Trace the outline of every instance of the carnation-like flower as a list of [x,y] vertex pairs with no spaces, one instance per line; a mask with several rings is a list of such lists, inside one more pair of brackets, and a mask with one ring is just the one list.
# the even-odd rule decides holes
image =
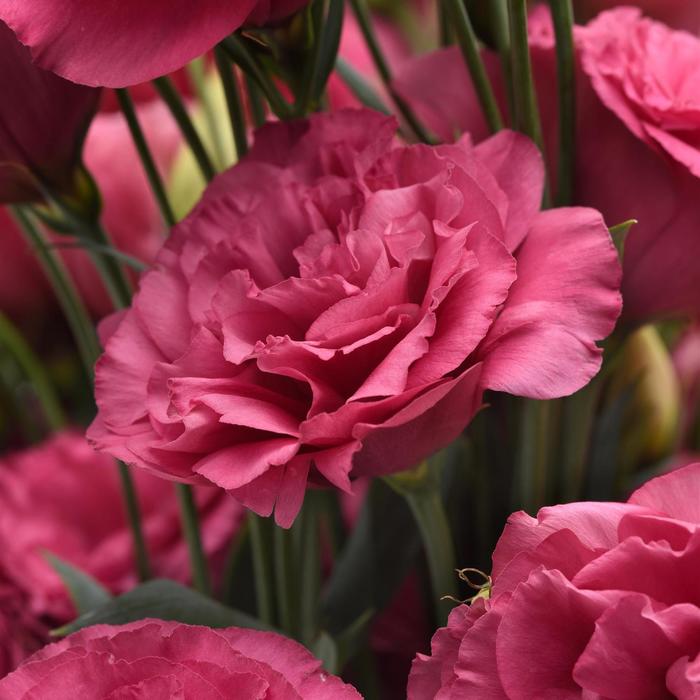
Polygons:
[[594,342],[610,333],[620,309],[618,258],[600,214],[585,208],[539,211],[544,176],[538,150],[525,137],[506,131],[474,149],[467,137],[451,147],[395,146],[395,121],[370,111],[342,111],[297,122],[271,124],[260,130],[249,156],[213,182],[192,214],[175,228],[152,270],[144,275],[130,310],[120,320],[96,369],[97,416],[88,437],[100,449],[171,479],[216,483],[259,514],[269,515],[275,506],[277,522],[288,527],[301,506],[307,482],[349,490],[351,477],[384,474],[407,469],[457,437],[480,407],[484,388],[540,398],[558,397],[579,389],[598,371],[602,353]]
[[[74,609],[64,586],[44,555],[49,552],[87,572],[115,593],[121,593],[137,584],[131,539],[122,502],[119,479],[114,461],[92,450],[80,434],[69,432],[57,435],[41,445],[11,454],[0,461],[0,568],[9,588],[14,587],[24,598],[26,612],[37,618],[49,618],[58,623],[69,621]],[[172,484],[139,471],[134,475],[142,512],[144,532],[155,574],[185,582],[189,570],[187,549],[182,534],[177,501]],[[204,546],[212,564],[222,566],[226,549],[243,515],[240,505],[215,488],[203,488],[196,493],[203,530]]]
[[700,30],[700,4],[691,0],[574,0],[574,7],[577,21],[587,21],[599,13],[622,5],[638,7],[644,14],[659,20],[672,27],[696,33]]
[[76,170],[80,162],[82,143],[99,101],[100,90],[76,85],[32,64],[28,49],[20,44],[10,29],[0,20],[0,93],[4,96],[0,104],[0,203],[9,203],[42,201],[44,187],[60,194],[74,193]]
[[[631,229],[625,245],[623,288],[625,318],[640,320],[667,314],[696,314],[700,309],[700,238],[696,235],[700,225],[700,140],[700,39],[641,16],[639,9],[626,7],[602,13],[585,27],[575,27],[577,63],[577,124],[574,203],[599,209],[611,226],[633,218],[640,222]],[[422,56],[406,66],[396,78],[396,87],[433,131],[448,141],[461,131],[469,131],[478,138],[488,131],[468,73],[457,48],[453,47]],[[555,172],[558,146],[557,73],[554,36],[549,13],[540,6],[530,16],[530,46],[547,151]],[[505,103],[505,90],[497,56],[487,51],[484,57],[500,98]]]
[[447,627],[438,631],[432,640],[432,656],[416,656],[407,688],[409,700],[440,698],[490,698],[494,700],[529,700],[533,698],[592,698],[648,700],[695,699],[700,682],[700,599],[695,584],[700,574],[700,464],[696,463],[652,480],[635,492],[627,503],[576,503],[543,508],[534,519],[523,512],[512,514],[493,554],[493,585],[490,599],[460,606],[452,612]]
[[237,628],[215,629],[149,619],[119,626],[101,625],[87,628],[40,650],[15,671],[0,682],[0,696],[5,700],[71,700],[75,698],[180,698],[184,700],[211,700],[229,698],[264,698],[268,700],[358,700],[362,698],[355,689],[322,670],[321,663],[299,644],[278,634]]
[[39,66],[77,83],[95,86],[122,87],[139,83],[173,72],[208,50],[245,23],[258,25],[278,21],[304,6],[309,0],[157,0],[121,0],[117,2],[96,4],[88,0],[67,0],[57,3],[52,0],[0,0],[0,19],[12,28],[21,42],[30,48],[34,59]]

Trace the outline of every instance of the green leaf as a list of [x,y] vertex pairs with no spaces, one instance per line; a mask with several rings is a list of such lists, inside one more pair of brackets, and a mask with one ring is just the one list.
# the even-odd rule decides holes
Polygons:
[[364,105],[387,115],[391,114],[390,110],[379,95],[374,89],[356,69],[342,58],[338,57],[335,64],[337,73],[356,98]]
[[266,630],[272,629],[255,618],[239,611],[227,607],[203,595],[170,580],[161,579],[149,581],[126,593],[105,603],[96,609],[82,615],[71,623],[52,632],[53,636],[63,636],[94,624],[122,624],[148,618],[177,621],[188,624],[201,625],[218,628],[235,626]]
[[334,566],[332,574],[328,582],[321,602],[323,625],[332,635],[340,635],[369,610],[380,610],[384,608],[416,560],[420,549],[419,535],[410,510],[401,497],[396,494],[385,484],[377,480],[373,483],[354,529]]
[[85,614],[109,602],[113,598],[108,590],[88,574],[47,551],[44,556],[48,562],[61,578],[69,593],[79,615]]

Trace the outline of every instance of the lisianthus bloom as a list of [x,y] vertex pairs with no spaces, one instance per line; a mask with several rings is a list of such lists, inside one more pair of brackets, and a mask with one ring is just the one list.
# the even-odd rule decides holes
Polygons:
[[623,5],[637,7],[646,15],[677,29],[683,29],[696,34],[700,29],[700,4],[692,0],[574,0],[574,8],[577,21],[587,21],[600,12]]
[[59,4],[48,0],[0,0],[0,19],[9,25],[22,43],[28,46],[37,65],[77,83],[95,86],[122,87],[139,83],[173,72],[198,56],[207,52],[221,40],[246,23],[258,25],[278,21],[304,6],[309,0],[177,0],[150,0],[146,3],[136,0],[124,0],[114,3],[96,5],[86,0],[68,0]]
[[457,437],[479,407],[484,388],[543,398],[569,394],[584,385],[598,370],[602,354],[594,342],[610,333],[620,309],[618,258],[599,213],[588,209],[539,210],[544,175],[538,151],[525,137],[506,131],[474,149],[467,137],[451,147],[394,146],[395,121],[373,112],[347,110],[261,128],[249,156],[212,182],[199,205],[172,233],[151,270],[143,276],[131,308],[119,321],[96,368],[97,417],[88,434],[94,445],[126,461],[179,481],[216,483],[256,512],[268,516],[276,505],[277,523],[288,527],[301,506],[307,482],[350,490],[350,477],[384,474],[408,468]]
[[185,700],[211,700],[235,697],[274,700],[358,700],[362,698],[355,689],[322,670],[320,661],[298,643],[274,633],[235,628],[217,629],[147,619],[121,626],[101,625],[87,628],[40,650],[15,671],[0,682],[0,696],[4,699],[68,700],[76,697],[115,698],[119,697],[178,698]]
[[[577,63],[577,151],[574,202],[600,209],[610,226],[635,217],[639,222],[628,235],[625,251],[623,287],[626,318],[638,320],[658,315],[696,313],[700,310],[700,239],[696,234],[700,224],[700,153],[698,146],[700,103],[697,87],[700,83],[700,39],[645,18],[634,8],[620,8],[601,14],[586,26],[575,28]],[[443,138],[451,140],[455,132],[466,129],[478,135],[486,133],[486,127],[466,69],[455,47],[419,58],[398,76],[396,87],[417,109],[428,125]],[[532,58],[547,146],[556,171],[557,130],[556,63],[553,32],[547,10],[539,7],[530,20]],[[484,57],[499,91],[504,92],[497,57],[489,53]],[[435,74],[442,77],[436,86]]]
[[4,96],[0,105],[0,203],[9,203],[39,201],[43,199],[42,186],[62,194],[72,193],[83,140],[91,119],[97,108],[100,90],[77,85],[32,65],[29,50],[20,44],[10,29],[0,21],[0,93]]
[[[152,262],[165,236],[165,228],[124,117],[118,112],[98,113],[92,122],[84,146],[83,159],[99,187],[102,200],[102,222],[110,235],[112,246],[145,264]],[[0,210],[0,274],[0,304],[0,309],[14,314],[31,312],[46,306],[52,295],[43,273],[17,227],[5,212]],[[81,296],[95,316],[104,316],[113,309],[96,269],[85,251],[76,249],[77,241],[64,235],[50,234],[51,239],[68,268]],[[162,176],[167,178],[182,138],[166,106],[160,100],[138,104],[137,111],[139,120]]]
[[[37,617],[47,617],[56,622],[65,622],[73,615],[73,609],[64,586],[43,555],[49,552],[89,573],[115,594],[136,586],[132,541],[122,502],[119,479],[114,461],[92,450],[80,434],[67,432],[55,436],[43,444],[7,456],[0,463],[0,567],[8,581],[26,597],[26,610]],[[177,500],[173,485],[139,471],[134,474],[142,511],[144,531],[154,570],[158,575],[184,581],[189,570],[187,549],[182,536]],[[196,496],[203,527],[204,547],[213,565],[221,565],[227,547],[243,515],[240,505],[216,489],[197,489]]]
[[447,626],[434,635],[431,656],[418,655],[413,664],[408,691],[409,700],[423,700],[434,697],[527,700],[534,698],[591,698],[651,700],[696,698],[700,677],[700,598],[694,584],[700,574],[700,510],[697,497],[700,486],[700,464],[695,464],[651,480],[632,495],[627,503],[576,503],[543,508],[534,519],[522,511],[511,516],[494,552],[492,598],[454,609]]

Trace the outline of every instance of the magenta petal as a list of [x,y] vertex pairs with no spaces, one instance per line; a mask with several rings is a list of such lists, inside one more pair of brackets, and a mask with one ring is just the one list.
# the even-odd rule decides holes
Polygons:
[[241,25],[255,4],[255,0],[200,0],[194,4],[188,0],[151,0],[147,3],[131,0],[108,4],[69,0],[57,4],[51,0],[0,0],[0,16],[17,34],[20,40],[31,48],[34,59],[44,68],[75,82],[93,86],[122,87],[142,82],[172,72],[206,51]]
[[488,388],[538,399],[554,398],[570,394],[584,386],[598,371],[601,361],[601,352],[594,342],[603,339],[612,331],[621,309],[619,287],[621,272],[617,254],[601,216],[593,210],[581,208],[564,208],[542,212],[536,219],[522,246],[516,253],[518,277],[509,294],[508,302],[492,327],[479,352],[484,361],[484,385]]
[[482,395],[478,388],[481,371],[481,365],[475,365],[464,372],[459,378],[447,381],[417,398],[382,424],[375,425],[359,422],[353,430],[353,436],[361,440],[363,447],[355,459],[354,475],[371,474],[376,475],[404,470],[414,466],[456,438],[480,408]]
[[622,595],[612,592],[592,592],[577,590],[559,571],[543,571],[532,573],[528,581],[517,587],[499,627],[497,643],[497,656],[500,678],[510,700],[531,700],[535,698],[550,698],[560,700],[580,700],[582,691],[571,675],[577,660],[585,648],[594,629],[595,621],[610,604]]

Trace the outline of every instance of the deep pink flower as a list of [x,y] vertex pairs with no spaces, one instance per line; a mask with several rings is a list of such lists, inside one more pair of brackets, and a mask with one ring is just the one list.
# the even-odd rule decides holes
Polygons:
[[[43,555],[46,550],[88,572],[115,593],[123,592],[137,584],[130,531],[127,527],[116,466],[107,456],[96,454],[81,435],[69,432],[57,435],[41,445],[12,454],[0,461],[0,571],[5,571],[8,582],[26,597],[26,611],[37,618],[47,616],[58,622],[68,621],[73,611],[64,586]],[[142,509],[144,530],[155,573],[184,582],[189,570],[187,549],[182,537],[178,507],[173,485],[139,470],[134,475]],[[213,564],[221,565],[224,553],[243,515],[240,505],[216,489],[204,488],[196,493],[202,521],[205,548]]]
[[694,464],[650,481],[633,494],[627,503],[579,503],[543,508],[534,519],[522,512],[512,514],[493,555],[493,586],[490,599],[455,608],[447,626],[434,635],[431,656],[418,655],[413,665],[408,692],[409,700],[423,700],[434,697],[527,700],[534,698],[604,698],[608,700],[656,700],[697,697],[700,650],[700,596],[694,583],[700,573],[700,464]]
[[276,504],[277,522],[288,526],[300,508],[307,482],[349,490],[351,477],[386,473],[408,468],[455,438],[480,406],[484,388],[543,398],[571,393],[585,384],[601,365],[596,341],[611,331],[620,308],[618,259],[599,213],[586,209],[539,210],[543,176],[541,159],[528,139],[506,131],[474,149],[467,137],[451,147],[393,147],[395,121],[368,111],[341,111],[298,122],[263,126],[250,155],[211,184],[197,208],[172,234],[110,340],[96,370],[96,391],[99,413],[88,434],[95,446],[127,461],[181,481],[216,483],[256,512],[269,516]]
[[32,64],[28,50],[21,45],[8,27],[0,21],[0,92],[3,96],[0,106],[0,204],[43,200],[40,184],[62,194],[73,193],[76,169],[79,164],[82,143],[91,119],[97,108],[100,91],[74,84],[36,67]]
[[184,700],[214,700],[234,697],[273,700],[355,700],[361,697],[355,689],[321,670],[321,663],[299,644],[278,634],[236,628],[214,629],[157,620],[144,620],[120,626],[99,625],[85,629],[39,651],[14,672],[0,682],[0,695],[4,700],[37,699],[67,700],[78,697],[121,698],[139,697],[156,699],[177,698]]
[[692,0],[574,0],[574,5],[577,21],[587,21],[599,13],[623,5],[637,7],[646,15],[661,21],[672,27],[696,33],[700,30],[700,4]]
[[95,86],[120,87],[140,83],[174,71],[210,49],[221,40],[245,23],[262,24],[279,20],[303,6],[308,0],[156,0],[129,0],[97,5],[87,0],[66,0],[58,4],[50,0],[0,0],[0,18],[14,30],[21,42],[30,47],[34,60],[43,68],[78,83]]
[[[625,251],[623,289],[625,316],[633,320],[665,314],[697,313],[700,307],[700,239],[696,234],[700,224],[700,151],[698,147],[700,130],[700,39],[674,30],[641,16],[636,8],[621,8],[601,14],[586,27],[578,27],[575,34],[578,60],[577,147],[575,203],[600,209],[610,226],[634,217],[640,221],[629,233]],[[397,77],[396,87],[415,107],[432,129],[447,141],[462,130],[481,136],[487,132],[467,71],[455,47],[419,58]],[[556,170],[557,135],[556,64],[553,33],[547,11],[541,8],[530,17],[531,48],[548,154]],[[497,57],[488,53],[485,60],[499,92],[503,92]]]

